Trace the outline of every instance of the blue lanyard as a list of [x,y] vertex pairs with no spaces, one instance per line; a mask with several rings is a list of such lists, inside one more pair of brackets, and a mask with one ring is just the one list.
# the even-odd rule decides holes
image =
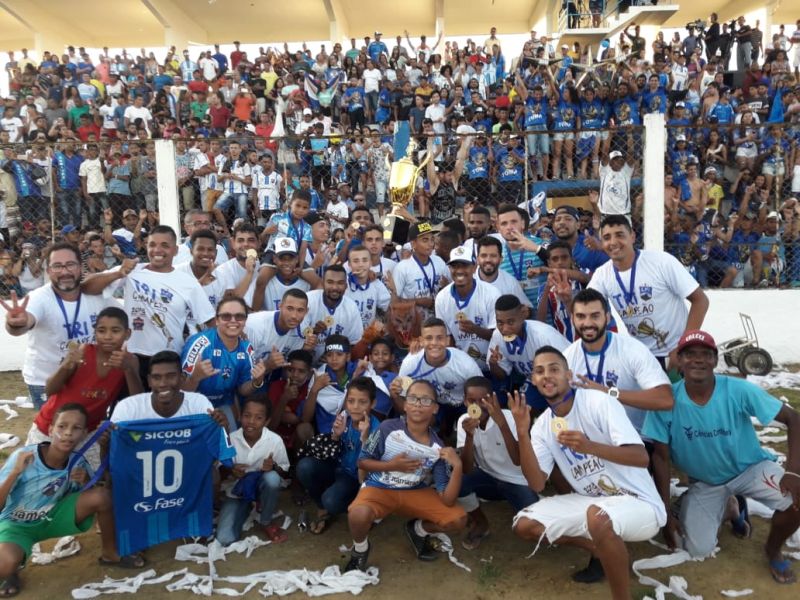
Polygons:
[[[425,357],[424,350],[423,355],[413,372],[409,376],[413,379],[423,379],[434,372],[438,367],[433,367],[423,373],[420,373],[424,363],[426,362]],[[447,350],[445,363],[446,365],[450,358],[450,352],[451,351]]]
[[589,379],[604,386],[604,363],[606,351],[609,347],[612,340],[612,333],[607,331],[605,343],[599,353],[598,367],[597,372],[593,374],[589,365],[588,354],[582,343],[581,346],[583,352],[586,370],[586,374]]
[[508,253],[509,262],[511,266],[517,281],[522,281],[523,277],[524,260],[525,250],[519,250],[519,266],[516,265],[514,259],[512,252],[509,246],[506,243],[506,249]]
[[505,342],[507,350],[510,354],[521,355],[526,345],[527,341],[527,322],[524,321],[520,335],[516,337],[513,341],[509,342]]
[[459,295],[456,289],[455,284],[451,287],[451,295],[455,301],[457,309],[462,310],[466,309],[471,299],[478,287],[477,283],[473,278],[473,285],[472,289],[466,297],[466,298],[462,300]]
[[612,265],[617,282],[623,294],[626,306],[632,305],[636,305],[635,285],[636,271],[638,259],[641,253],[637,250],[635,256],[631,269],[629,284],[629,289],[626,289],[619,272],[617,268]]
[[434,296],[435,292],[434,287],[436,283],[436,277],[437,277],[433,260],[429,257],[427,264],[430,264],[432,269],[432,278],[429,278],[424,267],[415,254],[412,254],[412,258],[417,264],[423,275],[426,286],[429,291],[431,296]]
[[369,279],[366,284],[362,286],[358,281],[354,274],[350,273],[348,276],[348,284],[351,291],[367,291],[370,285]]
[[[315,254],[313,250],[310,245],[307,247],[307,251],[312,264],[314,259],[315,255]],[[316,269],[316,273],[319,277],[323,277],[324,271],[325,266],[321,266]]]
[[[85,454],[91,446],[97,442],[104,432],[108,430],[112,425],[112,421],[106,421],[101,424],[90,438],[83,444],[79,450],[71,455],[68,461],[67,471],[71,472],[78,462]],[[93,486],[101,478],[109,463],[109,458],[107,455],[102,461],[90,480],[79,490],[82,492]]]
[[570,389],[569,393],[561,400],[555,404],[549,406],[551,413],[555,416],[557,416],[554,409],[558,406],[567,402],[575,396],[575,389]]
[[[290,330],[281,331],[279,324],[279,319],[280,311],[275,311],[273,319],[274,319],[274,328],[276,333],[281,337],[283,337],[288,334]],[[298,336],[303,337],[301,333],[300,326],[298,325],[296,332]]]
[[54,290],[53,292],[56,298],[59,307],[63,316],[65,330],[67,330],[68,340],[79,337],[78,326],[78,319],[80,311],[82,294],[79,293],[76,303],[76,305],[72,321],[69,320],[63,300]]

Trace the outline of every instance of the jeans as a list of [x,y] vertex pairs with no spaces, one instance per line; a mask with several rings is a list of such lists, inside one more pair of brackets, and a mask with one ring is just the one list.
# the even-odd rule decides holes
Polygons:
[[749,67],[752,61],[752,46],[750,42],[744,42],[746,43],[739,42],[737,49],[737,70],[741,71]]
[[[224,500],[219,513],[216,535],[217,540],[223,545],[227,546],[239,540],[243,526],[251,511],[251,503],[245,500],[228,497]],[[264,526],[269,525],[276,507],[281,486],[281,479],[277,472],[271,471],[262,474],[258,487],[260,510],[259,523]]]
[[345,513],[349,505],[355,498],[358,492],[360,485],[357,479],[340,468],[334,461],[324,461],[310,457],[305,457],[298,462],[296,469],[297,477],[317,506],[332,515]]
[[28,385],[29,396],[34,405],[34,408],[38,411],[44,404],[47,400],[47,396],[45,394],[45,386]]
[[83,198],[80,190],[76,189],[62,190],[56,192],[60,213],[60,227],[71,224],[81,228],[81,213]]
[[480,498],[487,500],[507,500],[517,512],[539,500],[538,495],[526,485],[515,484],[502,481],[497,479],[476,467],[472,472],[463,475],[459,497],[462,498],[471,494],[475,494]]
[[[89,194],[89,198],[83,198],[86,204],[88,217],[88,223],[90,227],[97,228],[101,228],[100,217],[102,210],[108,208],[109,204],[107,196],[105,193],[93,193]],[[77,222],[75,226],[79,226]]]
[[227,192],[222,194],[216,202],[213,208],[224,212],[235,202],[236,218],[247,218],[248,206],[248,194],[246,193],[238,194]]

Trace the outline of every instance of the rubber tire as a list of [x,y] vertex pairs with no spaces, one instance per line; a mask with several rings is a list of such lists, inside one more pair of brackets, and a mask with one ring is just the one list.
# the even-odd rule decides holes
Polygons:
[[739,358],[738,367],[743,376],[750,375],[765,376],[771,372],[773,365],[773,361],[771,355],[765,350],[761,348],[749,348],[744,351]]

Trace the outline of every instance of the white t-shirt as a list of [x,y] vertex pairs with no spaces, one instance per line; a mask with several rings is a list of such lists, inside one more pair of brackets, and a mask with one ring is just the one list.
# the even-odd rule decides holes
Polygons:
[[[243,429],[238,429],[229,435],[231,444],[237,453],[233,460],[234,464],[245,466],[245,473],[261,471],[264,460],[271,457],[277,467],[285,471],[289,469],[289,462],[285,446],[281,437],[277,434],[264,427],[260,437],[252,447],[248,443],[244,438]],[[230,478],[222,482],[221,489],[229,497],[237,497],[231,492],[236,484],[236,478]]]
[[248,315],[244,331],[254,350],[253,357],[254,363],[268,357],[274,345],[285,357],[293,350],[302,349],[305,341],[302,331],[310,325],[307,317],[297,328],[283,332],[279,331],[277,326],[278,318],[278,311],[260,311]]
[[[570,345],[564,353],[570,369],[574,375],[597,376],[602,377],[600,383],[609,387],[616,387],[622,390],[648,390],[661,385],[670,385],[670,381],[660,364],[641,342],[629,336],[617,335],[609,332],[610,342],[603,356],[603,372],[599,373],[601,353],[584,352],[581,340],[577,340]],[[641,431],[646,414],[646,410],[626,405],[622,406],[637,431]]]
[[152,114],[149,109],[143,106],[138,108],[132,105],[127,107],[122,115],[131,123],[134,123],[136,119],[142,118],[145,127],[149,132],[149,124],[153,119]]
[[475,278],[496,289],[500,295],[513,295],[517,297],[523,305],[531,307],[532,303],[522,288],[519,281],[511,275],[498,267],[497,274],[497,278],[491,282],[485,281],[482,277],[480,269],[476,269]]
[[308,319],[312,327],[319,321],[323,321],[328,317],[333,317],[333,324],[317,336],[317,345],[314,352],[315,363],[319,361],[324,351],[325,340],[328,336],[336,334],[345,336],[352,345],[360,341],[363,335],[363,326],[360,312],[354,301],[347,297],[343,297],[332,312],[323,302],[323,290],[308,291]]
[[[165,273],[152,271],[145,265],[137,265],[129,275],[113,282],[105,291],[108,296],[120,288],[124,288],[124,308],[130,319],[132,332],[127,348],[130,352],[147,356],[152,356],[161,350],[171,350],[180,354],[184,344],[184,328],[187,322],[204,323],[214,318],[215,311],[195,276],[174,269]],[[110,271],[118,271],[121,267],[116,267]]]
[[[188,239],[178,245],[178,251],[173,263],[175,266],[186,263],[191,262],[192,258],[191,253],[190,240]],[[224,247],[217,243],[216,250],[217,252],[215,260],[215,264],[219,266],[228,261],[229,258]]]
[[[240,284],[247,274],[247,270],[240,264],[237,258],[231,258],[215,269],[214,274],[224,285],[226,289],[234,289]],[[259,272],[261,265],[257,264],[255,268],[249,285],[243,297],[248,306],[252,306],[254,294]]]
[[271,278],[266,287],[264,293],[264,299],[263,304],[264,310],[278,310],[284,294],[290,289],[298,289],[308,293],[311,287],[307,281],[298,277],[293,281],[289,283],[285,283],[276,275]]
[[149,419],[161,419],[181,417],[202,414],[207,414],[209,410],[213,410],[213,404],[203,395],[196,392],[184,391],[182,403],[175,414],[170,417],[162,417],[152,408],[152,394],[148,392],[130,396],[120,401],[115,407],[110,419],[113,422],[135,421]]
[[634,168],[626,162],[619,171],[614,171],[610,165],[600,165],[599,171],[600,177],[599,208],[600,212],[605,215],[614,214],[622,214],[627,215],[631,213],[630,184]]
[[437,133],[445,133],[446,129],[444,121],[445,107],[441,104],[430,104],[425,111],[425,117],[431,119],[433,122],[433,130]]
[[[339,201],[338,203],[328,202],[324,211],[330,215],[344,219],[349,218],[349,210],[345,202]],[[332,224],[332,229],[338,228],[336,227],[343,225],[337,222],[337,223]]]
[[226,174],[242,178],[250,177],[252,173],[252,166],[246,161],[245,157],[240,155],[239,159],[226,159],[217,165],[218,169],[218,177],[224,193],[233,194],[246,194],[250,191],[248,185],[236,179],[229,178],[219,179],[223,172],[226,163],[230,163],[230,167]]
[[382,281],[376,279],[363,285],[348,279],[348,288],[346,289],[345,296],[353,301],[356,305],[360,313],[362,324],[365,328],[376,319],[378,309],[384,312],[388,309],[391,299],[391,295],[388,289]]
[[[621,465],[592,455],[578,453],[559,443],[551,429],[552,411],[546,409],[537,419],[531,429],[532,446],[541,470],[548,476],[556,464],[575,492],[582,495],[595,497],[625,494],[635,497],[651,505],[662,524],[666,519],[666,512],[653,481],[646,468]],[[576,389],[572,408],[565,418],[570,430],[583,432],[593,442],[616,446],[629,445],[643,445],[642,440],[627,418],[621,405],[617,402],[609,402],[606,394],[594,390]]]
[[[378,265],[371,265],[370,270],[375,273],[382,282],[388,285],[389,277],[388,277],[394,270],[398,263],[391,259],[382,256]],[[344,263],[344,267],[348,274],[351,272],[349,262]],[[306,264],[310,266],[311,261],[307,252],[306,257]]]
[[448,360],[443,366],[433,367],[425,360],[424,350],[407,356],[402,362],[398,374],[400,376],[409,376],[413,379],[429,381],[435,388],[438,395],[438,403],[441,404],[457,406],[462,404],[464,397],[463,386],[467,379],[474,376],[481,376],[482,372],[474,360],[461,350],[454,348],[447,348]]
[[94,342],[94,327],[98,313],[110,303],[101,295],[81,294],[79,311],[76,316],[77,302],[63,301],[64,313],[61,308],[50,283],[29,292],[27,310],[36,320],[34,326],[28,333],[22,374],[26,385],[44,386],[47,380],[56,370],[66,354],[69,337],[70,325],[74,325],[72,339],[81,344]]
[[21,139],[21,131],[24,125],[22,121],[19,117],[13,117],[9,118],[4,118],[0,119],[0,129],[9,133],[9,141],[13,143]]
[[262,166],[258,165],[252,169],[251,189],[256,190],[258,205],[260,210],[279,210],[281,205],[280,198],[280,190],[283,181],[282,176],[273,170],[269,174],[265,174]]
[[[213,280],[209,283],[201,287],[212,305],[215,309],[222,298],[227,288],[224,281],[218,278],[215,273]],[[185,262],[175,266],[175,270],[186,273],[193,277],[195,277],[191,267],[191,262]],[[202,325],[202,323],[195,323],[192,325]]]
[[86,177],[86,184],[87,192],[91,194],[96,193],[106,193],[106,182],[102,170],[100,158],[94,159],[86,159],[79,166],[79,177]]
[[435,316],[444,321],[448,331],[454,338],[456,346],[474,359],[482,371],[488,371],[486,360],[487,353],[489,346],[489,341],[479,337],[475,334],[463,332],[459,327],[457,315],[463,313],[468,320],[483,328],[492,329],[496,328],[495,313],[495,304],[500,295],[496,288],[475,279],[475,289],[466,306],[458,308],[456,299],[453,294],[454,288],[454,283],[450,283],[437,294],[435,301]]
[[365,93],[375,92],[379,92],[382,75],[380,70],[376,68],[365,69],[362,74],[364,82],[364,87]]
[[[520,466],[514,465],[507,450],[501,429],[490,417],[486,424],[486,429],[476,428],[473,435],[473,455],[476,466],[489,475],[501,481],[518,485],[527,486],[527,481],[522,473]],[[464,413],[457,422],[457,437],[456,448],[460,450],[466,445],[466,433],[463,427],[463,421],[470,417]],[[516,427],[511,410],[503,409],[503,414],[513,437],[517,441]]]
[[202,70],[203,78],[207,81],[213,80],[216,76],[217,70],[219,66],[217,62],[214,58],[206,57],[199,61],[199,65]]
[[686,327],[688,310],[685,299],[700,286],[675,257],[665,252],[642,250],[636,263],[636,281],[631,283],[631,270],[620,272],[619,276],[626,289],[634,286],[632,301],[629,305],[615,275],[613,263],[609,261],[599,267],[594,273],[588,287],[595,289],[607,297],[622,319],[630,334],[643,342],[656,357],[667,356],[677,345],[679,339]]
[[489,343],[490,353],[495,346],[499,348],[501,356],[498,366],[507,374],[511,374],[512,370],[527,377],[532,371],[532,362],[536,351],[542,346],[549,345],[563,352],[568,347],[569,343],[556,329],[542,322],[531,320],[525,320],[524,339],[518,337],[512,342],[505,342],[499,330],[495,330]]
[[[427,297],[435,298],[436,295],[447,282],[449,275],[449,271],[444,261],[436,255],[432,255],[427,263],[422,266],[413,257],[400,261],[392,272],[392,276],[396,292],[399,298],[409,299]],[[433,312],[427,309],[423,311],[426,317],[432,316]]]
[[[103,129],[110,130],[117,130],[117,124],[115,116],[115,99],[112,99],[112,104],[110,105],[103,104],[98,109],[99,114],[103,116]],[[109,87],[107,84],[106,88],[107,92]]]

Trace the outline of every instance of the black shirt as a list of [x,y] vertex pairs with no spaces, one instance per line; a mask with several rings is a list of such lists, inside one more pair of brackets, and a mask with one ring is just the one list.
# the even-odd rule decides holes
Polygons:
[[394,103],[397,109],[397,121],[408,121],[409,119],[410,112],[415,103],[415,95],[412,93],[405,94],[401,92],[396,95]]

